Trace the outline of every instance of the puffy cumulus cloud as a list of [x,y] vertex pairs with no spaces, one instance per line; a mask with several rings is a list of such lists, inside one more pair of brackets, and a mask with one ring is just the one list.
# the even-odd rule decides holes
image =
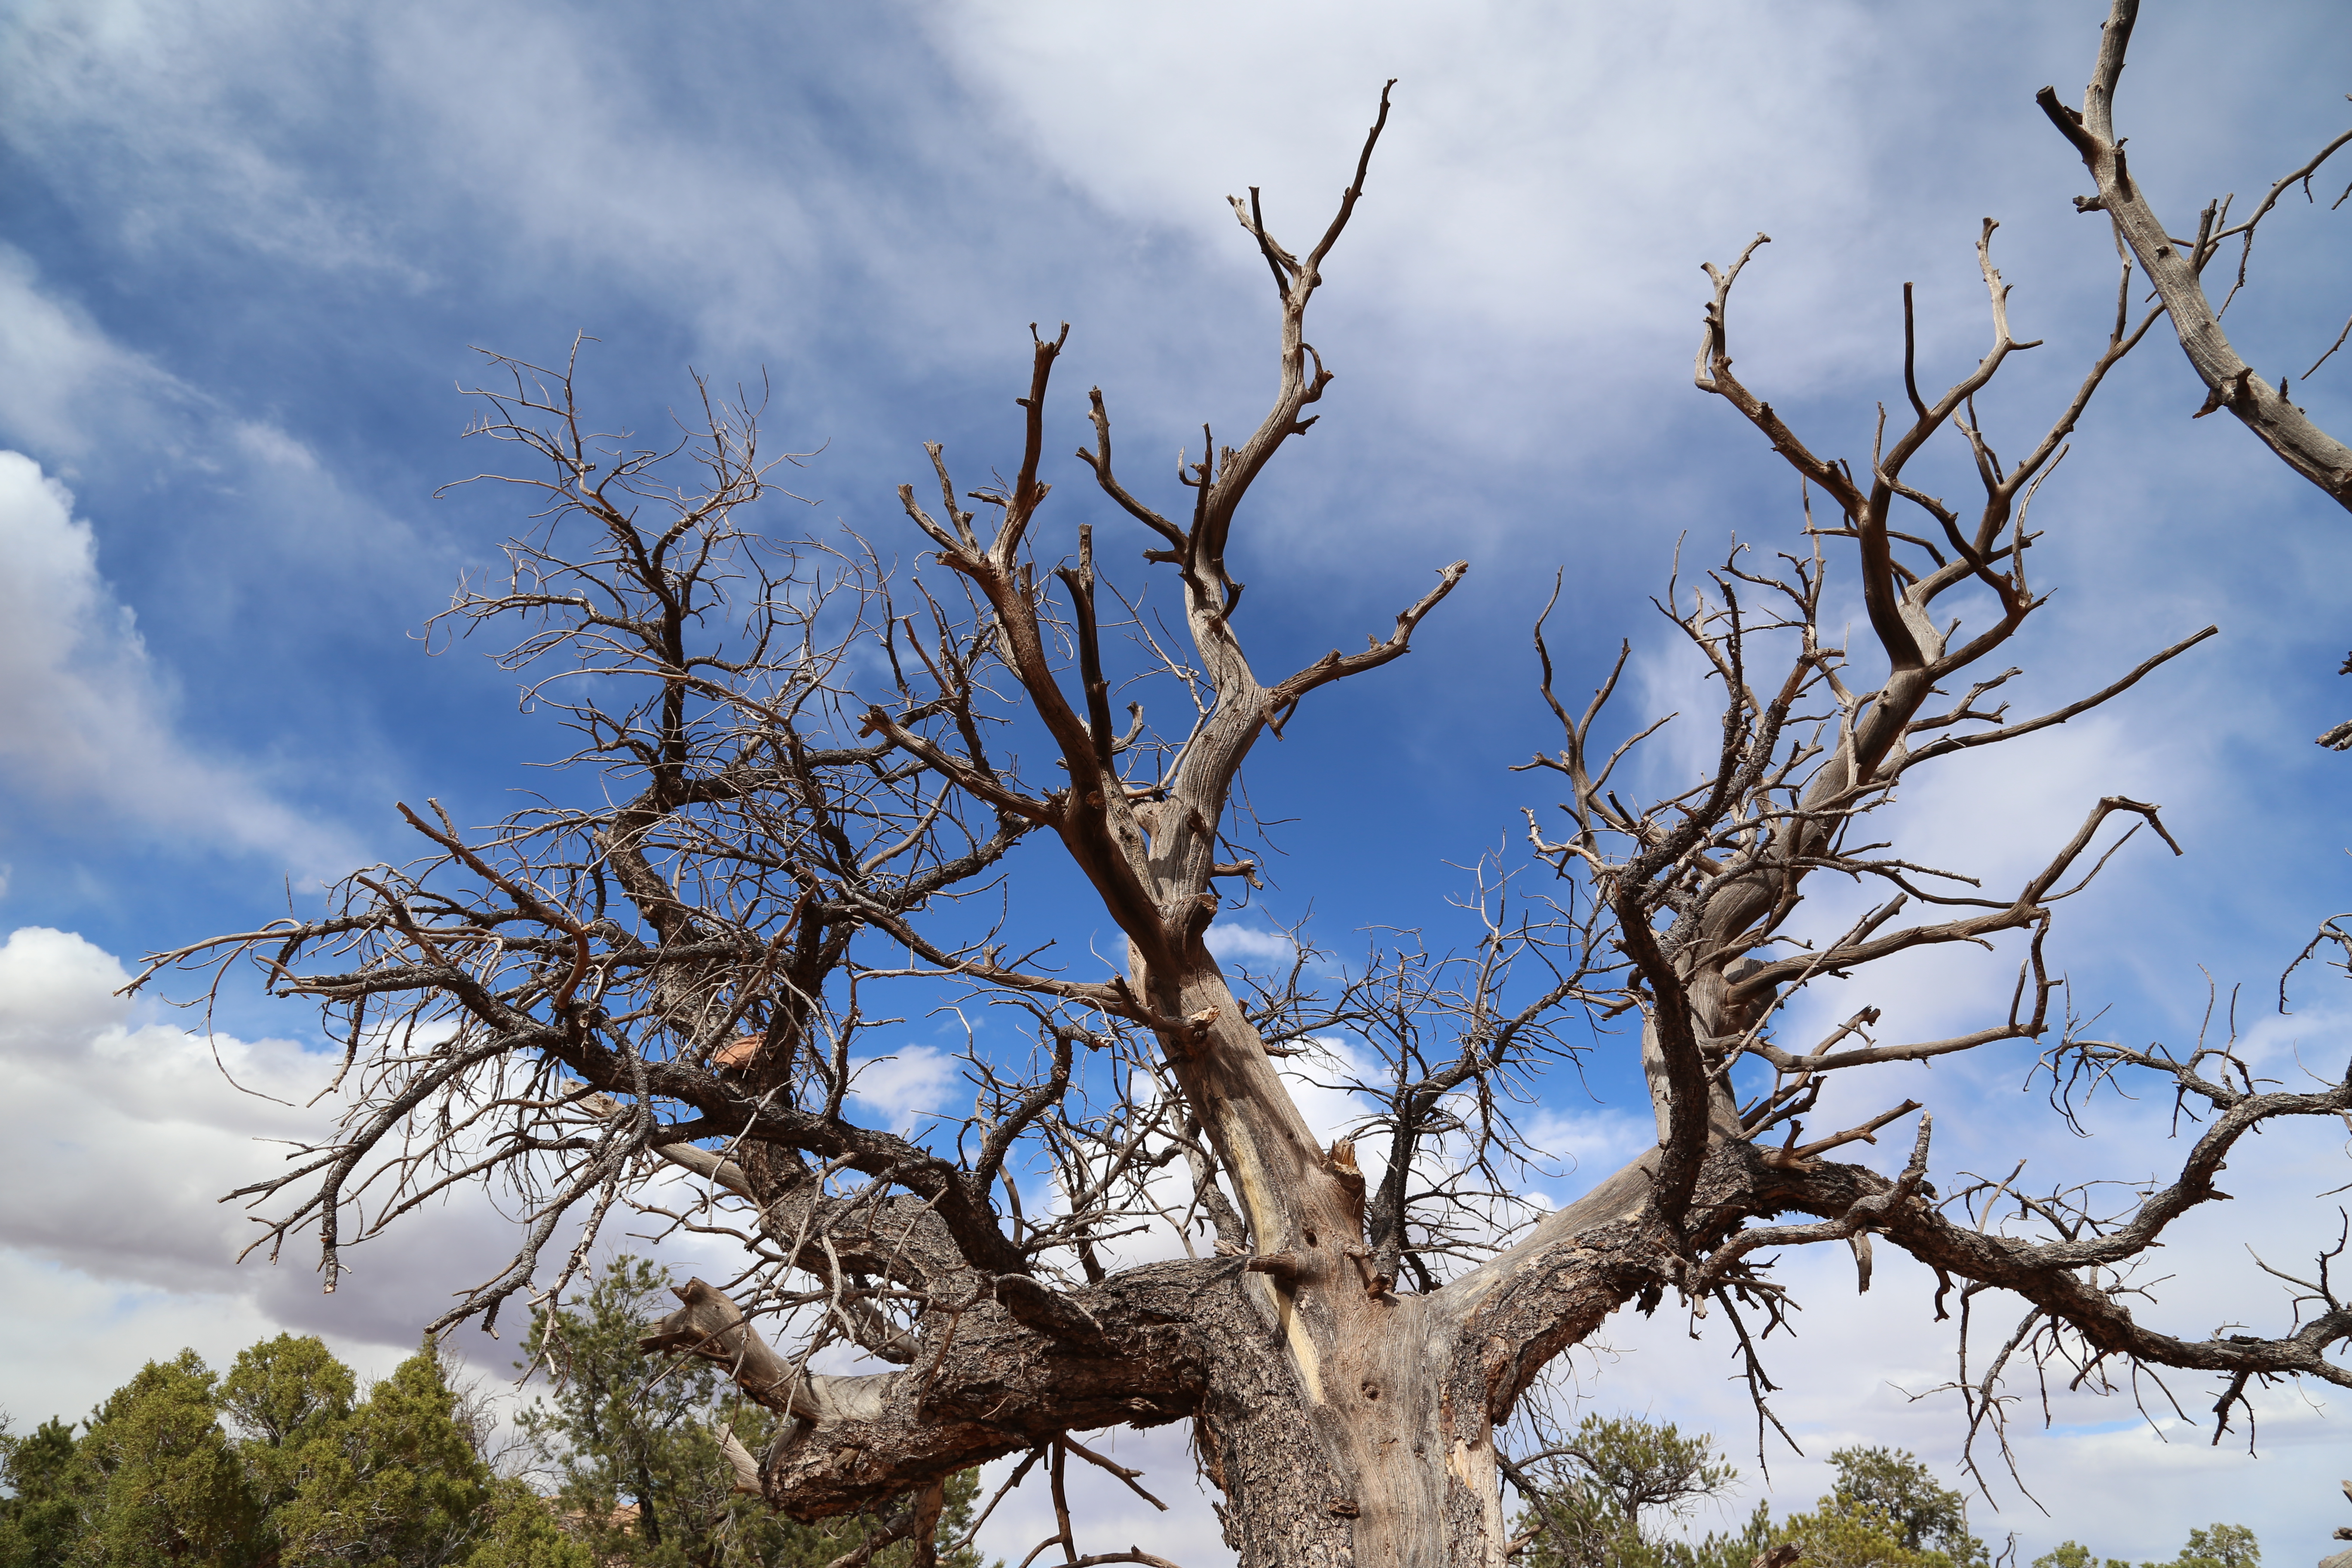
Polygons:
[[[76,1422],[149,1359],[167,1359],[182,1348],[194,1349],[216,1369],[227,1365],[241,1348],[281,1331],[279,1322],[243,1294],[163,1289],[89,1274],[0,1245],[0,1293],[12,1304],[15,1331],[0,1342],[0,1386],[5,1386],[5,1408],[19,1432],[52,1415]],[[390,1346],[378,1355],[345,1342],[336,1346],[346,1361],[374,1375],[391,1370]]]
[[92,527],[73,515],[72,493],[22,454],[0,450],[0,764],[21,788],[81,811],[102,810],[127,832],[200,849],[216,848],[266,855],[303,874],[337,871],[355,858],[338,834],[285,803],[268,783],[246,767],[210,756],[180,733],[174,721],[172,682],[150,659],[131,610],[118,602],[99,570]]
[[1297,942],[1286,933],[1232,924],[1213,924],[1204,940],[1211,952],[1222,962],[1253,971],[1288,965],[1297,952]]
[[890,1054],[853,1060],[853,1099],[863,1108],[866,1117],[875,1118],[902,1134],[913,1131],[919,1121],[935,1116],[955,1114],[952,1103],[963,1079],[957,1056],[930,1046],[915,1045]]
[[[17,1414],[77,1413],[129,1375],[142,1360],[192,1344],[217,1364],[247,1342],[283,1329],[323,1334],[359,1366],[379,1370],[446,1306],[448,1290],[490,1274],[512,1240],[506,1224],[478,1197],[424,1211],[345,1255],[352,1272],[335,1296],[322,1296],[303,1238],[274,1267],[260,1256],[236,1263],[257,1229],[246,1208],[221,1197],[279,1170],[286,1142],[326,1131],[335,1110],[310,1103],[330,1081],[334,1059],[289,1040],[205,1037],[151,1017],[147,1005],[116,994],[130,977],[119,960],[72,932],[23,926],[0,945],[0,1068],[10,1086],[0,1143],[0,1281],[16,1320],[0,1363]],[[477,1358],[499,1365],[507,1352],[468,1332],[458,1343]]]
[[232,1260],[252,1227],[241,1209],[217,1202],[223,1194],[271,1173],[278,1162],[268,1143],[320,1132],[328,1114],[304,1106],[326,1085],[332,1063],[290,1041],[205,1037],[163,1023],[141,1021],[139,1005],[114,993],[131,978],[118,960],[72,932],[25,926],[0,946],[0,1049],[8,1062],[13,1133],[0,1152],[0,1169],[11,1192],[44,1194],[43,1203],[9,1205],[0,1217],[0,1244],[104,1279],[167,1289],[230,1289]]

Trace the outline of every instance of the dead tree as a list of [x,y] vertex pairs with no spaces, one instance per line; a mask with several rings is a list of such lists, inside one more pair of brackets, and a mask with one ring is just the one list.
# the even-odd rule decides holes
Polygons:
[[[2077,211],[2106,213],[2118,247],[2137,259],[2163,303],[2186,357],[2208,390],[2196,419],[2225,408],[2296,472],[2347,509],[2352,509],[2352,448],[2320,426],[2288,397],[2293,377],[2283,374],[2274,387],[2259,376],[2229,341],[2221,321],[2246,282],[2258,227],[2298,187],[2307,204],[2315,199],[2311,182],[2334,155],[2352,142],[2352,130],[2345,131],[2271,185],[2249,216],[2231,224],[2232,195],[2209,202],[2200,214],[2196,237],[2187,241],[2172,236],[2147,202],[2144,188],[2131,174],[2124,142],[2114,126],[2115,101],[2138,14],[2138,0],[2113,0],[2097,58],[2079,112],[2061,102],[2053,88],[2041,89],[2036,102],[2080,155],[2097,186],[2094,195],[2075,198]],[[2205,270],[2235,240],[2235,272],[2219,307],[2213,305],[2202,284]],[[2306,382],[2352,340],[2352,318],[2302,374]],[[2325,731],[2315,742],[2333,750],[2352,750],[2352,720]],[[2352,195],[2350,184],[2330,205],[2340,209]]]
[[[2107,214],[2118,246],[2135,258],[2168,314],[2183,352],[2208,392],[2194,417],[2226,409],[2300,475],[2347,509],[2352,509],[2352,448],[2317,425],[2287,397],[2293,377],[2282,375],[2274,385],[2257,375],[2222,331],[2221,317],[2244,286],[2258,227],[2284,197],[2300,188],[2306,202],[2312,198],[2311,181],[2333,155],[2352,142],[2352,129],[2336,137],[2301,165],[2275,181],[2248,216],[2231,223],[2232,196],[2211,201],[2200,212],[2194,238],[2177,238],[2151,208],[2114,124],[2115,101],[2139,8],[2138,0],[2113,0],[2095,68],[2079,112],[2061,101],[2053,87],[2041,89],[2036,102],[2080,155],[2096,184],[2095,195],[2074,198],[2078,212]],[[2219,308],[2213,305],[2202,283],[2207,268],[2234,242],[2236,268]],[[2352,337],[2352,321],[2302,374],[2307,380]],[[2332,205],[2341,207],[2352,188]]]
[[[615,1210],[740,1240],[740,1272],[688,1285],[647,1343],[723,1363],[746,1395],[789,1417],[764,1455],[738,1455],[742,1485],[803,1519],[869,1510],[881,1539],[927,1535],[945,1476],[1013,1453],[1054,1489],[1066,1561],[1156,1561],[1117,1551],[1081,1558],[1062,1482],[1072,1456],[1136,1482],[1076,1435],[1184,1421],[1244,1563],[1498,1564],[1508,1546],[1496,1435],[1548,1366],[1623,1306],[1715,1310],[1749,1356],[1785,1303],[1764,1254],[1810,1243],[1899,1247],[1935,1270],[1969,1320],[2007,1301],[2022,1320],[1968,1393],[1973,1420],[1998,1425],[2002,1374],[2034,1360],[2211,1373],[2225,1422],[2256,1378],[2352,1379],[2328,1354],[2352,1330],[2323,1261],[2287,1325],[2223,1339],[2170,1332],[2121,1305],[2116,1274],[2201,1203],[2247,1133],[2279,1119],[2352,1112],[2352,1081],[2263,1085],[2223,1047],[2145,1051],[2071,1033],[2044,954],[2057,910],[2140,827],[2168,844],[2155,805],[2106,796],[2021,884],[1992,889],[1871,838],[1875,814],[1918,769],[2036,733],[2114,700],[2211,633],[2192,630],[2046,713],[2011,715],[2001,652],[2049,603],[2029,574],[2028,507],[2105,376],[2147,332],[2126,261],[2111,333],[2021,457],[2004,461],[1977,416],[2018,342],[1987,225],[1978,248],[1991,330],[1983,358],[1931,397],[1905,350],[1902,402],[1856,463],[1821,456],[1732,370],[1732,291],[1763,237],[1712,279],[1696,383],[1759,430],[1819,506],[1770,562],[1742,548],[1660,605],[1722,693],[1708,765],[1664,798],[1628,805],[1612,780],[1654,722],[1609,749],[1613,670],[1581,709],[1552,698],[1564,826],[1531,820],[1528,863],[1477,890],[1465,949],[1397,943],[1333,987],[1307,962],[1240,984],[1203,942],[1231,883],[1255,875],[1234,782],[1251,749],[1327,687],[1397,660],[1467,568],[1454,562],[1362,648],[1261,674],[1228,552],[1251,489],[1332,384],[1304,321],[1367,179],[1386,99],[1334,218],[1303,254],[1276,243],[1255,191],[1234,207],[1274,281],[1279,322],[1274,405],[1246,437],[1181,459],[1174,507],[1116,467],[1108,401],[1091,393],[1083,463],[1141,541],[1167,615],[1099,570],[1091,531],[1046,534],[1042,465],[1062,333],[1034,338],[1012,478],[964,490],[931,447],[933,500],[899,492],[931,574],[894,578],[875,552],[753,527],[768,477],[747,408],[709,405],[672,452],[592,433],[571,377],[509,362],[481,432],[526,449],[545,522],[514,547],[511,580],[460,593],[459,625],[537,617],[510,659],[580,741],[545,802],[484,831],[410,811],[424,858],[352,875],[331,913],[156,954],[149,972],[251,958],[278,994],[320,999],[346,1048],[342,1128],[256,1189],[269,1248],[314,1229],[331,1289],[341,1251],[457,1184],[488,1184],[522,1219],[512,1264],[467,1295],[442,1324],[562,1290]],[[2077,1194],[1929,1178],[1930,1119],[1920,1113],[1894,1177],[1838,1158],[1921,1109],[1906,1100],[1845,1129],[1804,1128],[1831,1077],[2025,1041],[2069,1110],[2089,1090],[2144,1077],[2205,1116],[2176,1173],[2105,1213]],[[1656,1146],[1563,1210],[1528,1209],[1517,1177],[1513,1098],[1590,1051],[1639,1050],[1656,1116]],[[1895,954],[2007,938],[2021,969],[1974,1031],[1944,1039],[1879,1038],[1872,1006],[1818,1041],[1785,1038],[1789,999]],[[971,1022],[970,1116],[908,1136],[856,1120],[857,1068],[944,996]],[[1316,1043],[1337,1031],[1384,1054],[1381,1072],[1356,1075],[1365,1123],[1327,1145],[1303,1118],[1285,1072],[1341,1072]],[[1021,891],[1036,859],[1075,867],[1125,951],[1063,952]],[[1955,444],[1980,493],[1949,505],[1910,476],[1932,441]],[[1885,889],[1860,919],[1826,919],[1807,892],[1822,875]],[[1848,650],[1823,623],[1834,575],[1859,584],[1868,635]],[[811,1354],[852,1345],[874,1370],[820,1373]]]

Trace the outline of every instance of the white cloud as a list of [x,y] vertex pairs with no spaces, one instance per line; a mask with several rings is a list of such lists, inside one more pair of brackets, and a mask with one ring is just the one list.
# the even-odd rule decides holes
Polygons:
[[233,436],[239,448],[257,460],[271,466],[308,473],[318,470],[318,458],[307,447],[276,426],[256,421],[237,421],[233,426]]
[[1558,1206],[1656,1145],[1655,1120],[1644,1106],[1634,1110],[1606,1107],[1561,1108],[1547,1103],[1521,1113],[1518,1127],[1526,1145],[1548,1162],[1557,1175],[1529,1184],[1549,1206]]
[[[1387,77],[1402,79],[1343,268],[1523,335],[1601,334],[1689,320],[1697,258],[1798,213],[1806,227],[1843,228],[1869,205],[1871,62],[1887,47],[1886,29],[1864,6],[1815,5],[1802,23],[1780,13],[1729,14],[1698,5],[1619,8],[1308,4],[1272,9],[1226,2],[1168,12],[1116,7],[1069,13],[988,2],[933,6],[930,25],[954,68],[997,106],[1036,155],[1116,214],[1196,233],[1237,269],[1258,270],[1224,200],[1262,186],[1273,232],[1301,252],[1328,220]],[[1690,256],[1671,276],[1624,260],[1678,242]],[[1252,44],[1203,52],[1192,44],[1202,29]],[[1726,132],[1762,122],[1775,127],[1769,139]]]
[[1244,966],[1260,970],[1277,965],[1286,965],[1296,956],[1296,943],[1286,933],[1227,924],[1215,924],[1211,927],[1204,940],[1211,952],[1222,962],[1236,963]]
[[67,460],[84,458],[110,432],[118,437],[144,424],[143,412],[151,403],[183,405],[197,401],[196,395],[148,360],[114,343],[75,306],[41,290],[31,260],[12,247],[0,243],[0,432]]
[[487,1209],[415,1215],[422,1224],[352,1250],[353,1275],[336,1296],[325,1297],[299,1243],[280,1265],[235,1259],[257,1231],[246,1208],[221,1196],[276,1172],[283,1154],[278,1141],[322,1133],[334,1111],[307,1104],[329,1081],[332,1060],[289,1040],[208,1037],[156,1020],[152,1007],[115,994],[130,977],[118,960],[76,934],[28,925],[0,944],[0,1068],[11,1088],[0,1125],[0,1290],[11,1301],[16,1330],[0,1350],[0,1379],[18,1416],[74,1415],[145,1360],[192,1343],[216,1364],[253,1340],[285,1328],[325,1334],[361,1366],[388,1370],[383,1353],[413,1342],[460,1272],[488,1269],[504,1231]]
[[[0,61],[14,87],[0,114],[0,129],[22,143],[50,150],[60,142],[79,142],[95,155],[113,200],[109,224],[133,247],[180,244],[190,223],[229,227],[255,249],[333,268],[385,268],[413,279],[416,274],[387,258],[366,204],[326,199],[310,184],[301,165],[316,144],[277,142],[249,135],[237,83],[253,79],[211,63],[215,52],[242,54],[251,68],[271,58],[285,64],[284,47],[295,38],[314,48],[334,24],[320,16],[294,24],[273,7],[227,5],[202,16],[132,0],[100,0],[96,3],[20,6],[0,36]],[[331,114],[343,84],[323,71],[268,72],[267,97],[272,106]]]
[[[330,1081],[338,1058],[289,1040],[208,1037],[170,1025],[153,1005],[116,994],[129,976],[119,960],[75,933],[27,925],[0,942],[0,1073],[10,1086],[0,1127],[0,1297],[10,1301],[12,1331],[0,1344],[0,1388],[16,1418],[76,1417],[145,1361],[191,1345],[219,1368],[246,1345],[282,1331],[318,1334],[362,1374],[387,1373],[459,1287],[490,1276],[510,1257],[517,1232],[478,1189],[467,1189],[343,1251],[347,1273],[333,1296],[320,1292],[310,1228],[289,1240],[282,1261],[236,1258],[257,1232],[245,1204],[222,1196],[280,1170],[287,1140],[316,1139],[332,1127],[339,1102],[310,1103]],[[610,1222],[596,1258],[626,1250],[664,1258],[677,1273],[724,1277],[730,1254],[706,1237],[673,1237],[656,1248],[645,1238],[646,1221],[624,1213]],[[451,1345],[495,1381],[507,1376],[526,1314],[513,1306],[495,1342],[469,1327]]]
[[221,1194],[270,1173],[278,1157],[260,1142],[321,1131],[330,1113],[302,1107],[325,1085],[332,1064],[289,1041],[204,1037],[140,1016],[145,1009],[114,993],[131,978],[116,959],[75,934],[24,926],[0,946],[0,1052],[8,1063],[12,1134],[0,1148],[0,1184],[15,1194],[41,1194],[42,1202],[9,1204],[0,1214],[0,1244],[106,1279],[171,1289],[228,1289],[230,1262],[252,1228],[241,1209],[216,1203]]
[[853,1060],[853,1098],[886,1125],[903,1134],[912,1131],[919,1120],[949,1112],[947,1099],[961,1082],[958,1057],[930,1046],[914,1045],[887,1055]]
[[73,300],[44,285],[31,258],[12,246],[0,242],[0,436],[67,465],[85,460],[103,447],[134,449],[209,472],[221,472],[230,451],[263,469],[316,470],[316,458],[287,431],[266,420],[230,417],[214,398],[115,340]]
[[[586,26],[569,7],[531,5],[490,8],[443,3],[389,8],[331,3],[292,25],[275,3],[222,4],[200,16],[153,0],[61,4],[31,4],[13,27],[0,28],[0,64],[14,89],[0,104],[0,133],[40,157],[78,163],[83,184],[70,195],[126,251],[216,244],[303,273],[373,279],[420,295],[449,284],[446,237],[470,231],[472,249],[528,258],[535,271],[600,274],[687,300],[714,341],[733,348],[782,321],[818,323],[824,310],[804,285],[832,240],[846,238],[869,269],[894,269],[924,247],[933,213],[843,167],[839,149],[791,117],[761,120],[766,133],[794,138],[782,146],[720,121],[649,82],[635,22]],[[349,168],[321,167],[317,153],[349,137],[355,98],[399,154],[355,182]],[[980,331],[957,307],[908,289],[904,305],[922,321],[909,343]],[[767,19],[715,22],[750,56]],[[845,60],[825,74],[835,90],[850,79]],[[961,145],[932,139],[943,159],[963,156]]]
[[[245,1295],[163,1289],[96,1277],[13,1247],[0,1247],[0,1292],[12,1305],[15,1331],[0,1342],[0,1382],[6,1387],[5,1408],[19,1432],[50,1416],[79,1422],[112,1388],[128,1380],[144,1360],[167,1359],[181,1348],[194,1348],[215,1369],[226,1366],[242,1347],[278,1333],[283,1325]],[[371,1356],[345,1342],[336,1347],[347,1362],[376,1373],[390,1370],[390,1351]]]
[[79,812],[104,812],[131,831],[190,847],[266,854],[306,874],[332,874],[354,858],[337,834],[308,819],[244,767],[208,756],[177,731],[169,680],[150,660],[131,611],[118,602],[99,571],[92,527],[73,516],[72,494],[22,453],[0,451],[0,765],[22,786]]
[[[118,341],[68,295],[43,281],[29,257],[0,242],[0,440],[46,458],[60,477],[72,478],[77,465],[102,453],[110,472],[163,467],[243,498],[247,543],[256,526],[276,526],[280,544],[303,553],[339,550],[369,552],[371,571],[414,567],[400,558],[416,549],[413,531],[400,520],[352,507],[310,448],[277,422],[231,410],[220,398],[174,375]],[[321,521],[348,516],[361,527],[320,528]]]

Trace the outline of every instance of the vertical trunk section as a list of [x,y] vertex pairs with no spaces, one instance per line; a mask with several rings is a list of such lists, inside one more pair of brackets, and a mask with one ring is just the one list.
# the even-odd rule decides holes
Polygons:
[[1289,1568],[1295,1564],[1346,1564],[1355,1568],[1502,1568],[1507,1536],[1482,1385],[1472,1357],[1459,1354],[1455,1331],[1419,1297],[1366,1299],[1363,1310],[1341,1310],[1349,1332],[1307,1376],[1286,1329],[1309,1306],[1255,1274],[1242,1288],[1262,1331],[1220,1356],[1195,1426],[1202,1468],[1225,1495],[1218,1511],[1243,1568]]
[[1349,1332],[1306,1373],[1290,1330],[1314,1306],[1261,1275],[1244,1275],[1242,1332],[1219,1354],[1194,1428],[1203,1472],[1224,1494],[1217,1510],[1243,1568],[1332,1564],[1363,1568],[1502,1568],[1507,1536],[1482,1382],[1451,1324],[1419,1297],[1387,1297],[1350,1310],[1335,1299]]
[[1452,1321],[1423,1297],[1370,1294],[1361,1175],[1333,1164],[1304,1121],[1211,957],[1202,950],[1179,984],[1148,988],[1156,1004],[1188,1019],[1212,1015],[1199,1040],[1169,1042],[1171,1061],[1231,1178],[1258,1258],[1277,1267],[1244,1271],[1236,1342],[1220,1355],[1195,1427],[1204,1469],[1226,1495],[1219,1512],[1244,1568],[1344,1563],[1353,1568],[1501,1568],[1506,1537],[1484,1387]]

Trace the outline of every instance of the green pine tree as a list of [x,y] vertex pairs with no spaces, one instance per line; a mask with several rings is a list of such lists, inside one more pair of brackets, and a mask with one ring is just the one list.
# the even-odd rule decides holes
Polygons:
[[[2193,1529],[2177,1557],[2168,1562],[2142,1563],[2141,1568],[2260,1568],[2261,1552],[2256,1535],[2249,1527],[2218,1522],[2202,1529]],[[2126,1560],[2107,1558],[2101,1562],[2085,1547],[2070,1539],[2032,1562],[2032,1568],[2132,1568]]]
[[[775,1416],[762,1408],[732,1406],[716,1370],[708,1363],[643,1355],[636,1347],[646,1324],[665,1313],[668,1274],[645,1260],[624,1256],[610,1263],[574,1308],[533,1317],[533,1344],[546,1344],[552,1371],[550,1391],[521,1413],[517,1423],[557,1483],[553,1504],[566,1530],[612,1568],[817,1568],[858,1544],[868,1525],[857,1520],[803,1526],[733,1490],[735,1473],[720,1445],[721,1424],[755,1454],[772,1438]],[[977,1478],[966,1471],[950,1481],[938,1539],[951,1542],[968,1531]],[[896,1568],[912,1556],[911,1542],[875,1553],[876,1568]],[[977,1555],[968,1550],[940,1556],[941,1568],[981,1568]]]
[[2259,1568],[2262,1552],[2253,1531],[2244,1526],[2217,1522],[2204,1529],[2191,1529],[2188,1541],[2176,1558],[2168,1563],[2143,1564],[2143,1568]]
[[1593,1414],[1584,1419],[1565,1446],[1570,1451],[1570,1476],[1564,1484],[1544,1494],[1542,1510],[1531,1504],[1518,1518],[1519,1532],[1541,1530],[1517,1560],[1528,1568],[1744,1568],[1763,1542],[1752,1539],[1769,1520],[1761,1509],[1747,1531],[1729,1536],[1711,1533],[1696,1545],[1655,1538],[1645,1527],[1647,1515],[1685,1516],[1697,1502],[1722,1495],[1737,1479],[1737,1469],[1721,1459],[1708,1436],[1685,1437],[1674,1425]]
[[240,1352],[221,1386],[221,1410],[247,1448],[257,1445],[275,1450],[291,1449],[350,1416],[357,1390],[353,1373],[316,1337],[280,1333],[277,1338],[255,1343]]
[[186,1568],[190,1564],[238,1568],[255,1562],[261,1516],[237,1453],[217,1423],[216,1378],[192,1349],[169,1363],[152,1362],[97,1409],[76,1449],[70,1486],[80,1494],[82,1515],[69,1559],[80,1568]]
[[0,1479],[10,1494],[0,1501],[0,1568],[63,1568],[78,1531],[80,1511],[70,1484],[76,1446],[71,1424],[53,1418],[21,1438],[8,1434],[0,1421]]
[[588,1546],[562,1530],[548,1501],[520,1479],[502,1478],[493,1480],[480,1542],[467,1561],[467,1568],[599,1568],[597,1558]]
[[1775,1542],[1800,1546],[1803,1568],[1948,1568],[1950,1560],[1941,1552],[1916,1551],[1903,1544],[1900,1523],[1875,1505],[1841,1500],[1833,1496],[1822,1498],[1814,1511],[1790,1516],[1774,1533]]
[[349,1564],[369,1568],[440,1568],[464,1560],[479,1542],[491,1495],[491,1477],[457,1414],[457,1397],[446,1380],[437,1351],[430,1340],[339,1420],[332,1417],[331,1401],[318,1405],[310,1435],[293,1450],[295,1487],[269,1516],[269,1524],[288,1564]]
[[268,1552],[278,1552],[282,1543],[282,1510],[316,1480],[313,1471],[339,1452],[333,1437],[350,1419],[357,1387],[354,1376],[317,1338],[283,1333],[241,1351],[221,1387],[221,1409],[236,1444],[248,1484],[264,1516],[263,1533]]
[[1856,1520],[1878,1519],[1897,1545],[1932,1563],[1957,1568],[1981,1568],[1990,1558],[1984,1542],[1969,1532],[1965,1495],[1937,1483],[1927,1467],[1908,1451],[1881,1447],[1850,1447],[1832,1452],[1831,1460],[1838,1478],[1831,1497],[1838,1510]]
[[2126,1561],[2114,1558],[2099,1560],[2086,1548],[2069,1539],[2032,1562],[2032,1568],[2132,1568]]
[[1790,1517],[1773,1533],[1773,1541],[1801,1547],[1804,1563],[1823,1568],[1984,1568],[1990,1556],[1982,1542],[1968,1532],[1965,1496],[1937,1482],[1926,1466],[1908,1451],[1849,1446],[1830,1456],[1837,1479],[1831,1494],[1821,1499],[1812,1511]]

